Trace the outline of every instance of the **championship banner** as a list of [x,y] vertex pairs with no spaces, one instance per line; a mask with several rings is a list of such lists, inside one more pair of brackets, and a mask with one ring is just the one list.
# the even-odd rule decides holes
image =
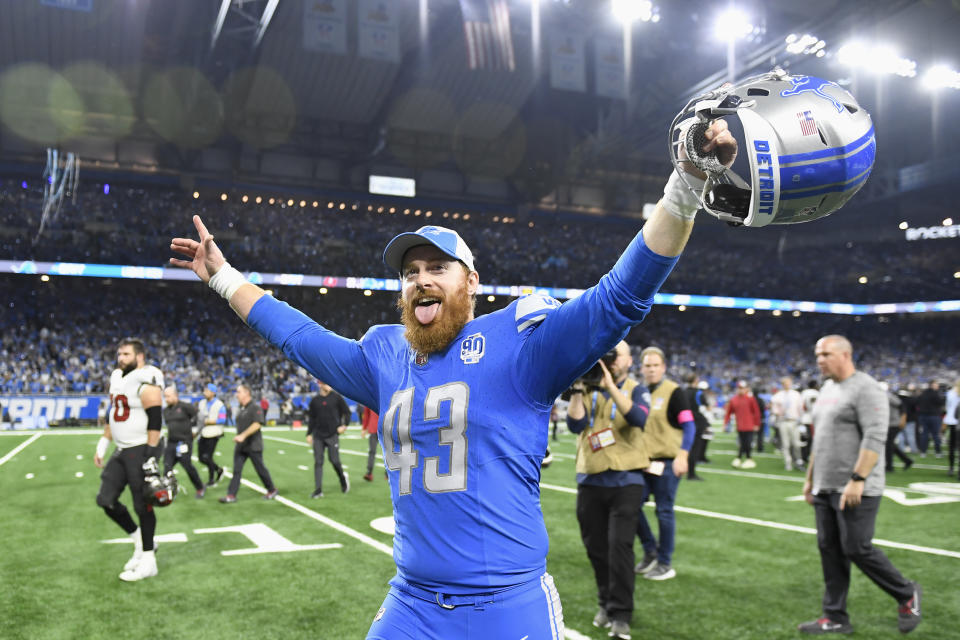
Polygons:
[[616,99],[627,99],[627,90],[625,73],[624,50],[622,39],[618,37],[598,37],[594,39],[595,59],[595,71],[596,95]]
[[582,92],[586,92],[585,49],[585,36],[564,29],[556,28],[551,32],[550,43],[550,78],[551,88]]
[[399,20],[398,13],[400,9],[399,4],[396,0],[360,0],[357,17],[358,25],[358,53],[359,57],[385,61],[395,63],[400,63]]
[[303,49],[312,51],[345,55],[347,51],[347,21],[346,0],[305,0],[304,4],[303,27]]

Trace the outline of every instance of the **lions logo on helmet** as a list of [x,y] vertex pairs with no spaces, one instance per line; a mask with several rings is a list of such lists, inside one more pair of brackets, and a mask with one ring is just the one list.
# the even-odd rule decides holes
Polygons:
[[144,498],[148,504],[160,507],[164,507],[170,505],[173,501],[178,491],[178,483],[175,476],[172,471],[168,471],[165,475],[150,475],[145,477],[144,492]]
[[[704,209],[721,220],[750,227],[805,222],[823,217],[840,209],[866,182],[874,165],[876,141],[871,118],[851,94],[833,82],[809,76],[792,76],[779,69],[707,93],[691,100],[675,118],[670,131],[671,157],[679,170],[679,146],[683,145],[691,161],[708,175],[702,192],[695,191]],[[733,115],[738,116],[742,130],[741,155],[746,155],[749,174],[746,178],[722,166],[713,157],[697,152],[710,120]]]

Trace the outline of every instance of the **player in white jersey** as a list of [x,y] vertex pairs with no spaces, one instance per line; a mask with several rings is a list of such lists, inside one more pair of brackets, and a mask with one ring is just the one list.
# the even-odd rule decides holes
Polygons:
[[[162,451],[159,445],[162,422],[161,412],[163,376],[159,369],[145,363],[145,350],[142,342],[134,338],[124,338],[117,348],[117,368],[111,373],[108,421],[97,447],[93,463],[103,469],[97,503],[107,515],[130,535],[135,545],[135,551],[119,577],[125,581],[136,581],[157,575],[154,540],[156,515],[144,496],[145,476],[158,474],[157,459]],[[126,486],[130,487],[134,508],[140,524],[139,529],[126,507],[118,500]],[[117,447],[108,461],[104,460],[111,439]]]

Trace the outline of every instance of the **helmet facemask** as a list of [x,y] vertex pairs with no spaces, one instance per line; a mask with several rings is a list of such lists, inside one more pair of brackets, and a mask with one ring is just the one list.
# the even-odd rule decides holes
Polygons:
[[[706,93],[691,100],[674,118],[669,134],[671,157],[685,183],[697,196],[703,208],[712,215],[731,224],[753,227],[804,222],[823,217],[837,210],[863,186],[873,166],[876,146],[873,127],[869,116],[850,94],[834,83],[807,76],[789,76],[781,69]],[[739,145],[738,162],[731,168],[722,167],[715,154],[698,152],[705,140],[703,136],[712,121],[724,117]],[[679,148],[682,143],[691,162],[708,176],[702,191],[692,187],[680,165]]]

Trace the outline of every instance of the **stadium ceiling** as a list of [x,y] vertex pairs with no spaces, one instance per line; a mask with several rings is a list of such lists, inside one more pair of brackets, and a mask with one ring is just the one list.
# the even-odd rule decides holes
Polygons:
[[[688,0],[654,2],[660,21],[633,23],[628,98],[598,97],[595,61],[601,42],[622,38],[623,28],[611,15],[607,0],[508,0],[515,70],[469,69],[460,0],[396,0],[397,58],[385,60],[359,55],[361,11],[377,4],[354,0],[32,0],[6,3],[0,15],[0,162],[9,167],[39,161],[41,150],[51,146],[77,151],[84,160],[105,169],[177,173],[191,186],[210,179],[363,189],[370,171],[419,178],[422,191],[455,198],[484,198],[518,203],[573,202],[585,188],[602,209],[630,209],[655,198],[668,168],[662,135],[675,110],[694,92],[723,82],[728,72],[727,45],[711,36],[718,7]],[[959,148],[960,91],[926,92],[917,78],[867,75],[839,65],[835,53],[846,40],[888,42],[922,66],[942,62],[960,68],[960,10],[950,1],[755,0],[736,3],[756,25],[753,34],[735,44],[735,70],[738,77],[780,66],[845,82],[874,117],[879,139],[878,175],[942,160]],[[551,39],[564,32],[584,39],[585,91],[560,90],[551,87]],[[305,33],[312,15],[344,6],[344,54],[307,50]],[[787,52],[783,45],[790,34],[813,34],[826,42],[824,57]],[[896,198],[900,189],[880,179],[870,200]],[[955,180],[958,162],[952,171],[931,170],[932,181]]]

